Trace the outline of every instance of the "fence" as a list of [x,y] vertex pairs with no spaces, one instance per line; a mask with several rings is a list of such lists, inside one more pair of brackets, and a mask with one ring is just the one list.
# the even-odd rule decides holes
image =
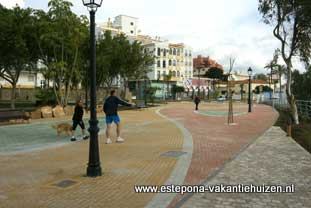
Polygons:
[[[297,109],[300,116],[306,117],[310,119],[311,119],[311,99],[310,101],[304,100],[296,100]],[[275,108],[281,109],[285,109],[284,110],[289,108],[289,105],[286,99],[270,99],[268,100],[264,100],[262,103],[269,105]]]

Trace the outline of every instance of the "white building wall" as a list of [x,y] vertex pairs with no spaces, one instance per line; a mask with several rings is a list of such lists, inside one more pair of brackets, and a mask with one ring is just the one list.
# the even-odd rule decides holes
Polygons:
[[125,34],[135,36],[138,34],[138,18],[128,16],[124,15],[120,15],[116,17],[115,18],[113,25],[116,28],[118,28],[122,30]]
[[[18,88],[28,88],[43,87],[44,80],[47,85],[47,80],[46,82],[42,73],[26,72],[21,72],[17,85]],[[10,88],[11,86],[11,84],[7,81],[1,78],[0,79],[0,85],[1,87]],[[51,82],[50,80],[50,84],[51,86]]]

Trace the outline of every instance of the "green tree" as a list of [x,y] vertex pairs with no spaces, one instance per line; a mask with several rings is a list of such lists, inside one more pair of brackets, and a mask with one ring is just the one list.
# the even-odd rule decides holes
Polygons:
[[122,62],[121,58],[118,53],[118,43],[115,38],[112,37],[110,31],[105,31],[104,36],[99,38],[97,48],[97,78],[98,86],[102,86],[106,87],[106,93],[107,95],[109,90],[112,86],[113,80],[117,78],[121,71],[122,66]]
[[268,79],[266,75],[262,73],[258,73],[260,74],[256,74],[254,77],[254,79],[260,80],[267,81],[267,79]]
[[185,90],[183,86],[181,86],[173,85],[172,90],[172,94],[173,92],[174,99],[176,99],[177,95],[184,92]]
[[154,63],[154,57],[149,54],[144,52],[143,47],[141,43],[137,41],[135,41],[131,43],[128,41],[127,43],[121,42],[120,47],[123,53],[122,57],[124,60],[122,69],[120,74],[124,84],[124,97],[128,86],[128,81],[131,80],[135,80],[133,79],[139,80],[141,79],[148,80],[148,76],[147,75],[151,70],[149,66]]
[[292,75],[293,79],[292,85],[293,91],[298,99],[303,100],[311,100],[311,67],[310,65],[304,73],[300,73],[298,70],[294,70]]
[[11,84],[12,88],[11,95],[11,108],[14,109],[15,108],[16,90],[17,83],[19,79],[20,75],[22,71],[29,71],[35,69],[38,58],[35,41],[35,37],[33,34],[34,26],[33,10],[28,8],[27,9],[23,9],[19,7],[16,7],[12,9],[6,9],[0,3],[0,72],[0,76]]
[[45,66],[48,74],[53,82],[53,88],[58,104],[63,106],[67,104],[71,89],[77,84],[81,77],[81,70],[84,70],[83,64],[80,60],[84,58],[81,51],[82,44],[88,37],[88,30],[87,26],[88,22],[85,17],[78,17],[71,11],[72,3],[64,0],[52,0],[48,2],[49,10],[47,13],[40,11],[36,11],[37,21],[37,28],[36,32],[38,45],[40,53],[40,58]]
[[259,0],[259,11],[262,15],[264,22],[267,24],[273,25],[273,35],[279,40],[281,44],[281,48],[280,53],[283,59],[286,64],[287,70],[287,80],[286,91],[288,102],[290,105],[290,112],[293,119],[296,124],[299,124],[298,113],[294,95],[292,92],[291,84],[292,80],[292,69],[293,71],[292,58],[294,56],[299,56],[304,62],[309,63],[310,60],[311,46],[310,36],[311,32],[311,6],[308,0]]
[[224,78],[223,70],[219,68],[215,67],[211,67],[213,68],[208,69],[208,71],[206,72],[204,76],[208,78],[214,79],[213,80],[213,88],[215,91],[215,80],[220,80]]

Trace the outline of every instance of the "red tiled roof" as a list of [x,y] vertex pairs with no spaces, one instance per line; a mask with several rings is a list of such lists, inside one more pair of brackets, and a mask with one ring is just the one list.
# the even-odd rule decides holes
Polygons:
[[214,67],[218,68],[223,69],[223,66],[220,64],[219,64],[214,60],[209,57],[202,57],[200,54],[198,57],[193,59],[193,67],[196,68],[202,67],[205,68],[210,68]]

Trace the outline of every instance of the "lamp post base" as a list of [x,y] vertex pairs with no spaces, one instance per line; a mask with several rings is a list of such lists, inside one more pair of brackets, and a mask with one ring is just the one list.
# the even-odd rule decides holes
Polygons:
[[102,170],[100,166],[88,166],[87,169],[87,176],[90,177],[94,177],[101,176],[102,174]]

